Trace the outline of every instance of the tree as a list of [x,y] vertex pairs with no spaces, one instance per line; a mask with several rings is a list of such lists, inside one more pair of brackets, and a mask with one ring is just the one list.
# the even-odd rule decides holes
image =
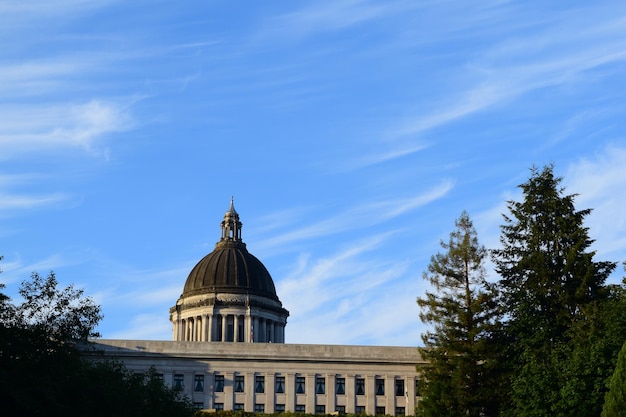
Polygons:
[[98,336],[95,328],[102,317],[99,306],[72,286],[60,290],[55,275],[51,272],[45,279],[33,272],[30,280],[22,283],[19,292],[23,299],[22,304],[14,305],[4,294],[0,294],[0,390],[2,394],[3,413],[7,415],[50,416],[147,416],[190,416],[192,412],[189,402],[180,398],[177,392],[164,386],[153,371],[147,375],[130,374],[121,364],[86,360],[82,350],[89,342],[89,338]]
[[423,276],[436,291],[426,293],[424,298],[418,298],[417,302],[421,309],[420,318],[424,323],[432,324],[435,329],[422,335],[424,346],[420,353],[429,363],[423,370],[424,389],[419,412],[425,416],[482,416],[491,414],[496,403],[490,376],[494,362],[489,339],[494,335],[496,310],[495,294],[485,278],[484,263],[488,252],[478,241],[477,234],[467,213],[464,211],[455,223],[456,228],[450,235],[448,242],[441,241],[440,245],[446,252],[433,255]]
[[613,375],[610,382],[610,389],[606,395],[601,417],[619,417],[623,416],[626,409],[626,341],[621,348]]
[[493,259],[501,279],[499,284],[503,305],[506,306],[509,367],[512,371],[510,416],[531,416],[560,415],[567,407],[563,406],[561,392],[563,377],[563,366],[570,359],[572,330],[580,322],[591,319],[599,303],[608,296],[604,282],[615,267],[615,262],[594,262],[595,252],[589,249],[592,242],[583,221],[591,210],[576,210],[574,204],[575,195],[566,195],[560,185],[562,178],[554,176],[552,165],[540,170],[532,167],[530,180],[520,186],[523,193],[523,201],[509,201],[507,205],[510,214],[504,216],[504,223],[501,227],[501,249],[493,251]]

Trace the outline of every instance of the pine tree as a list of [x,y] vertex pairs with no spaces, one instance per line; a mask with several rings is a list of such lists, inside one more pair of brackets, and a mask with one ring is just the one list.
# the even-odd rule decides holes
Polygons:
[[610,382],[610,386],[609,391],[606,395],[601,417],[622,417],[626,411],[626,341],[620,351],[616,367]]
[[418,298],[417,302],[421,309],[420,320],[434,326],[434,330],[421,335],[425,346],[420,353],[430,363],[423,371],[424,387],[418,413],[424,416],[468,417],[490,415],[495,398],[492,385],[488,378],[492,364],[488,341],[494,328],[494,320],[496,309],[494,294],[485,279],[484,263],[488,252],[478,241],[477,234],[467,213],[463,212],[455,223],[456,229],[450,235],[449,241],[440,243],[445,252],[433,256],[423,276],[436,291],[426,293],[424,298]]
[[505,224],[501,226],[501,249],[493,251],[493,259],[501,279],[499,286],[508,318],[506,328],[510,343],[509,355],[512,372],[512,391],[510,415],[521,416],[535,416],[558,415],[562,381],[560,369],[567,359],[570,330],[578,320],[583,320],[596,303],[606,296],[604,282],[614,268],[614,263],[593,261],[594,252],[588,249],[593,242],[583,224],[585,217],[590,213],[589,209],[577,211],[574,206],[575,195],[565,195],[560,183],[563,179],[554,176],[552,165],[540,170],[532,168],[530,180],[520,186],[523,192],[522,202],[509,201],[507,206],[511,214],[503,216]]

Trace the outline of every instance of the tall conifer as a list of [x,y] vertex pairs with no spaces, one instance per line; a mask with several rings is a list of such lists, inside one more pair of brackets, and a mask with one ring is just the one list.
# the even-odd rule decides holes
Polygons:
[[424,346],[420,353],[430,363],[423,371],[422,399],[417,413],[424,416],[474,417],[491,415],[495,398],[492,383],[488,379],[492,364],[488,341],[494,328],[495,304],[493,293],[485,279],[484,263],[488,252],[478,241],[477,234],[467,213],[463,212],[455,223],[456,229],[451,233],[448,241],[440,243],[445,252],[433,256],[423,276],[435,289],[426,293],[424,298],[418,298],[417,302],[421,309],[420,318],[423,322],[433,325],[434,329],[422,335]]
[[501,249],[493,251],[493,259],[501,279],[499,284],[508,319],[506,326],[509,341],[512,375],[512,390],[510,415],[522,417],[556,415],[559,408],[562,364],[567,360],[569,331],[576,322],[585,318],[590,308],[605,295],[604,282],[614,268],[614,263],[593,261],[594,252],[589,249],[593,242],[583,222],[590,210],[576,210],[574,206],[575,195],[565,195],[560,183],[563,179],[554,176],[552,165],[539,170],[533,167],[530,179],[519,187],[523,190],[523,201],[509,201],[507,206],[511,214],[504,215],[504,223],[501,227]]

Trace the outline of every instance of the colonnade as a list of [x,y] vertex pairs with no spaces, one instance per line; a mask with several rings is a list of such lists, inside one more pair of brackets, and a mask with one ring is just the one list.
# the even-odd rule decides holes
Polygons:
[[268,318],[243,314],[204,314],[196,316],[192,316],[177,320],[174,324],[174,341],[204,341],[256,343],[284,343],[284,337],[285,323]]

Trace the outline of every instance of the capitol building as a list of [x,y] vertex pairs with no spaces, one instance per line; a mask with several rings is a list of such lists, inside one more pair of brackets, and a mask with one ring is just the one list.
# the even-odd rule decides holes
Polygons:
[[104,356],[122,361],[131,372],[143,372],[153,367],[166,384],[180,389],[198,409],[246,411],[264,413],[294,412],[315,414],[348,413],[375,415],[414,415],[419,395],[419,366],[424,364],[416,347],[357,346],[341,345],[285,344],[285,334],[289,313],[278,297],[272,277],[261,261],[249,252],[242,238],[242,224],[232,201],[221,223],[221,235],[213,251],[200,260],[190,272],[184,284],[181,295],[169,312],[173,330],[172,341],[122,340],[99,339],[94,342]]

